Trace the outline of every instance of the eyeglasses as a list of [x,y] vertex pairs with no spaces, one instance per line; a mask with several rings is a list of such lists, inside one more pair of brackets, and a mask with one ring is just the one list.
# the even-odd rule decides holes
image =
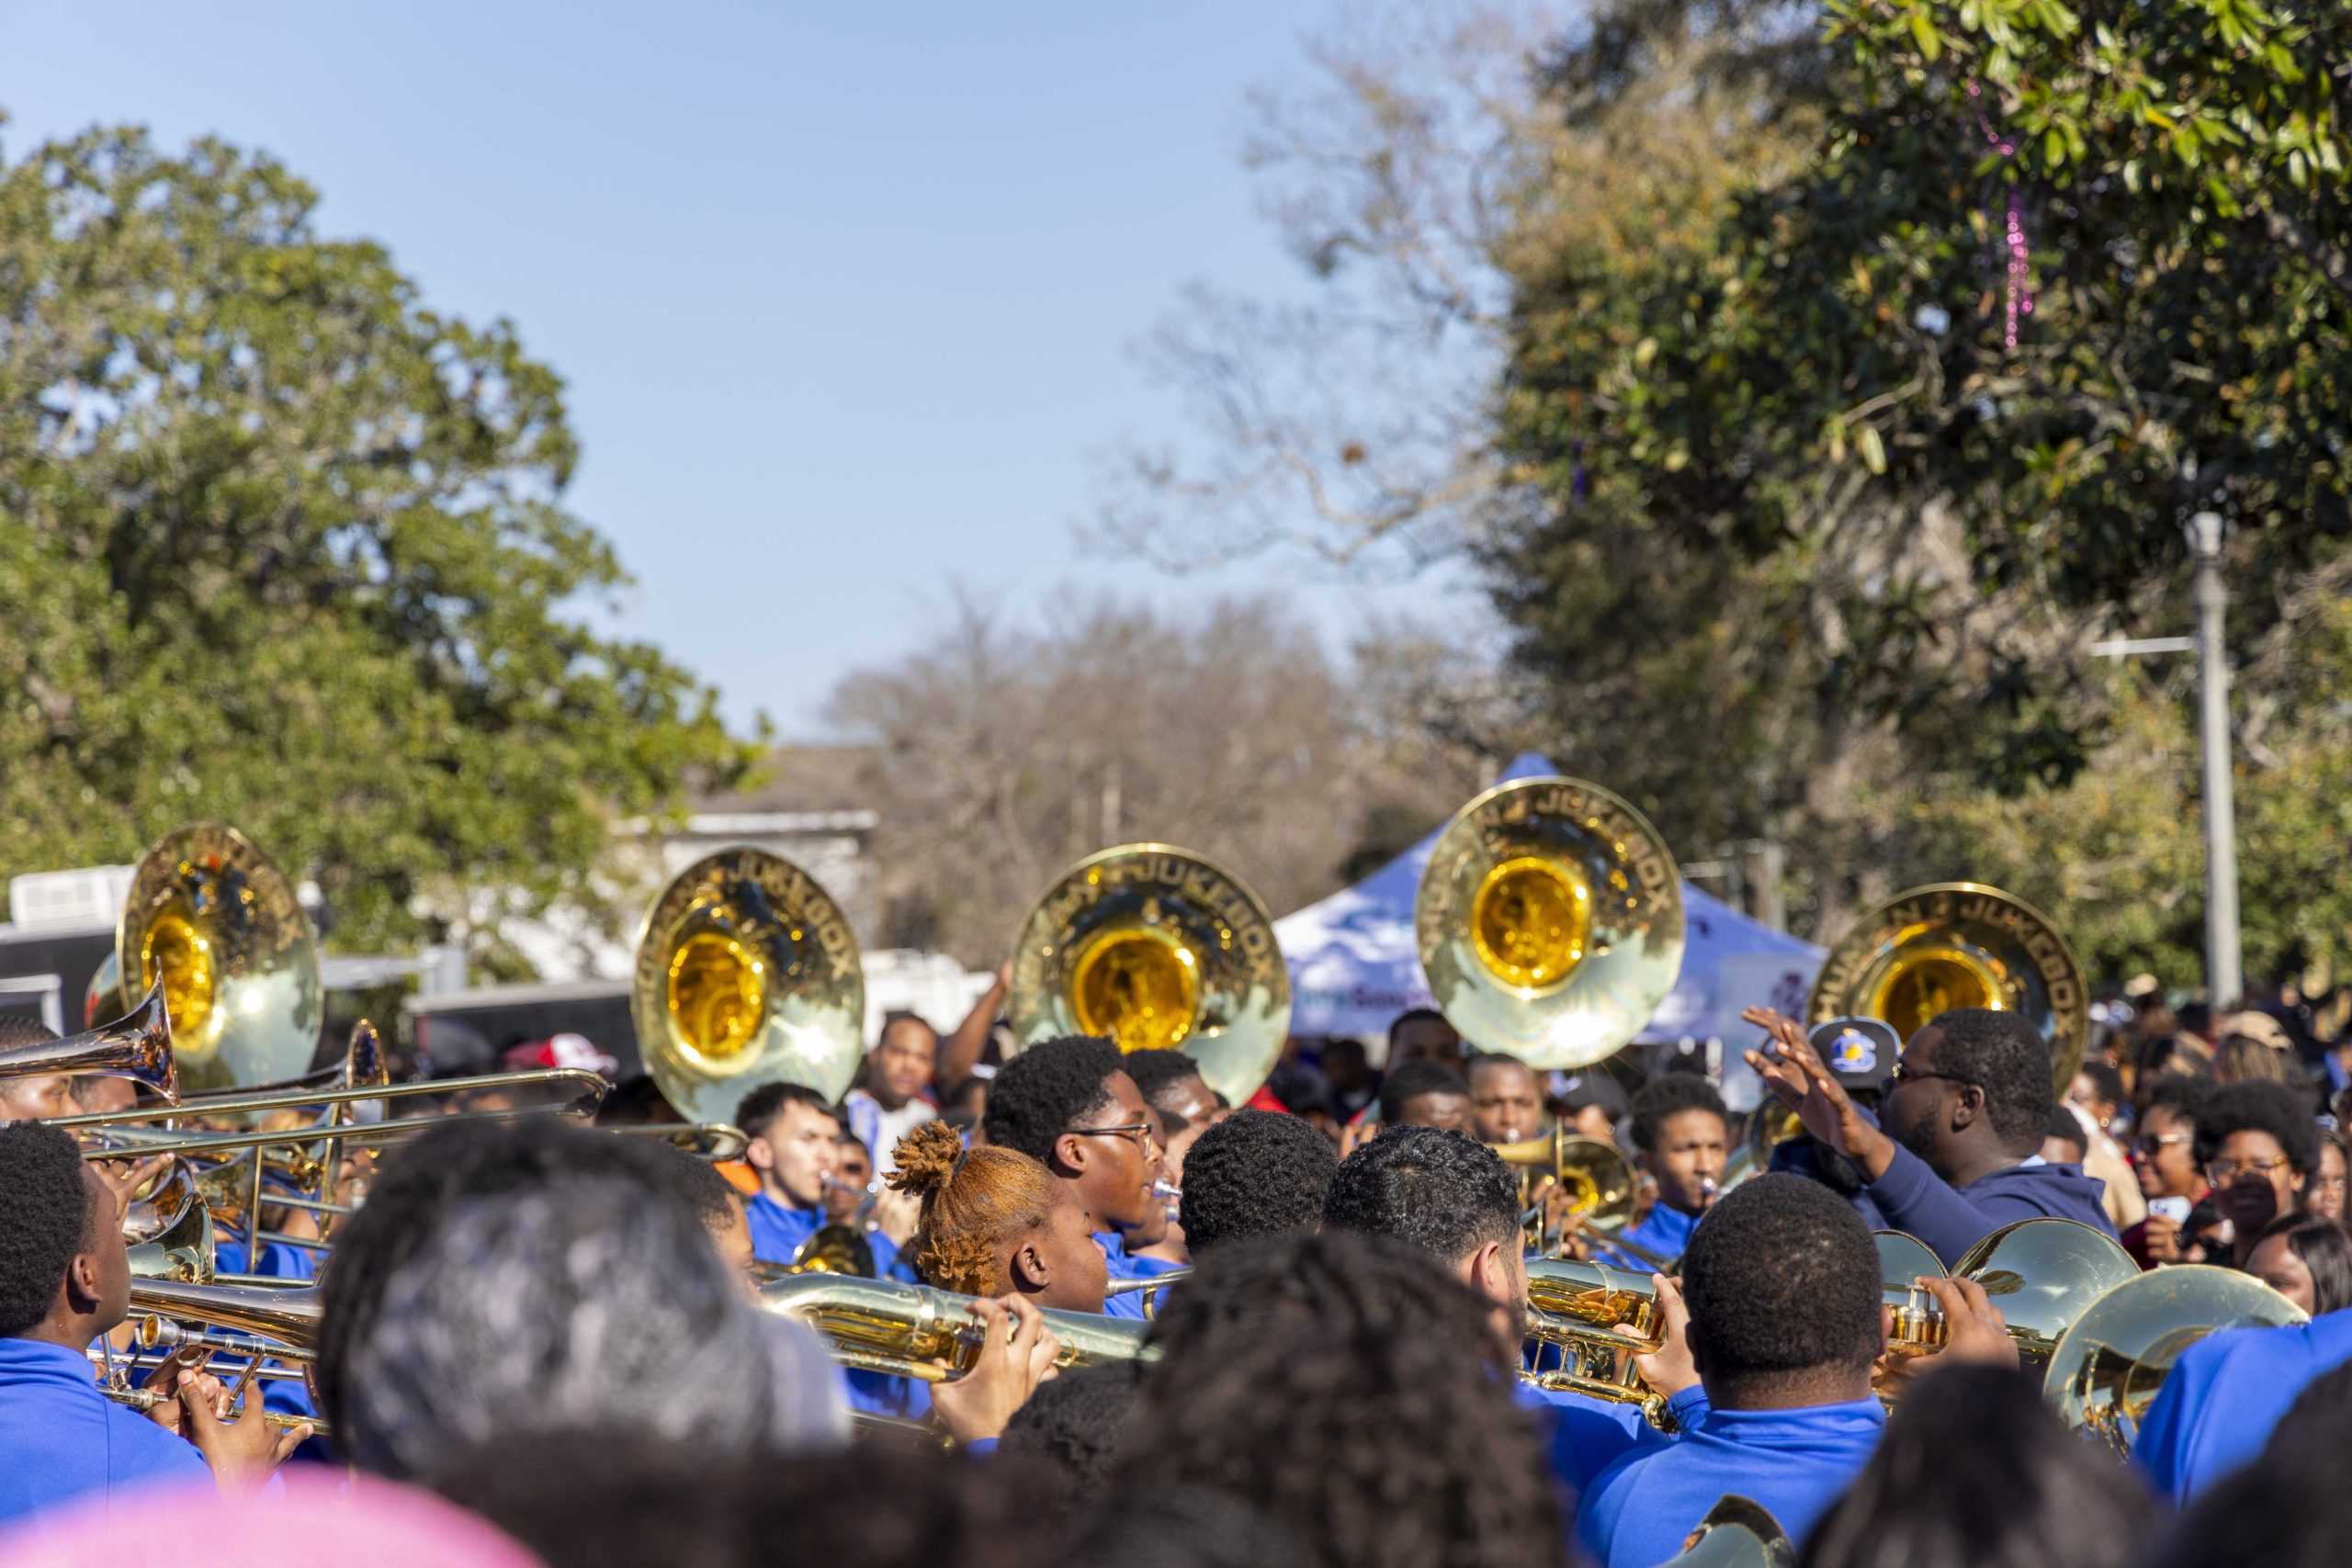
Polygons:
[[1070,1135],[1107,1135],[1133,1139],[1147,1155],[1159,1141],[1156,1129],[1148,1122],[1107,1127],[1066,1129]]
[[2134,1142],[2134,1148],[2137,1152],[2152,1156],[2163,1148],[2192,1142],[2195,1134],[2191,1133],[2180,1132],[2171,1134],[2142,1136]]
[[1977,1081],[1956,1075],[1929,1071],[1914,1070],[1899,1061],[1892,1072],[1890,1083],[1896,1084],[1938,1079],[1973,1085]]
[[2231,1185],[2240,1174],[2254,1176],[2267,1180],[2272,1173],[2289,1166],[2290,1162],[2283,1157],[2256,1161],[2220,1159],[2210,1162],[2204,1169],[2209,1182],[2216,1188]]

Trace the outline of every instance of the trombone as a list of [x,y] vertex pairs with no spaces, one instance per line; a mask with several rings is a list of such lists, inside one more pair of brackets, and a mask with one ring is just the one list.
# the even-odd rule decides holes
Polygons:
[[[946,1381],[970,1369],[980,1345],[980,1325],[971,1314],[978,1299],[930,1287],[830,1272],[805,1272],[763,1283],[759,1292],[763,1309],[799,1319],[829,1341],[835,1359],[848,1368],[930,1382]],[[1136,1321],[1046,1308],[1041,1314],[1059,1343],[1057,1370],[1129,1359],[1157,1360],[1159,1348],[1144,1343],[1145,1325]]]
[[1504,1163],[1521,1169],[1521,1224],[1535,1252],[1549,1253],[1555,1240],[1548,1233],[1541,1190],[1546,1180],[1569,1191],[1570,1211],[1559,1241],[1576,1230],[1660,1272],[1671,1272],[1678,1260],[1625,1239],[1619,1234],[1630,1224],[1634,1210],[1636,1184],[1631,1164],[1613,1145],[1571,1134],[1556,1122],[1550,1134],[1511,1143],[1488,1145]]
[[[160,984],[151,988],[139,1006],[114,1022],[61,1039],[31,1042],[0,1050],[0,1078],[53,1075],[102,1074],[124,1077],[148,1089],[169,1104],[179,1103],[178,1084],[164,994]],[[150,1119],[157,1113],[151,1107],[136,1114]],[[66,1119],[52,1119],[48,1124],[62,1125]]]
[[[262,1363],[270,1359],[294,1362],[316,1403],[315,1352],[322,1314],[322,1292],[315,1288],[274,1290],[237,1285],[134,1278],[129,1290],[131,1312],[144,1314],[136,1332],[141,1348],[185,1344],[246,1356],[246,1365],[235,1382],[235,1395],[243,1397],[250,1384],[266,1374]],[[119,1372],[111,1372],[101,1386],[107,1397],[135,1409],[149,1410],[165,1397],[152,1389],[129,1389]],[[270,1412],[265,1418],[280,1430],[307,1425],[322,1436],[326,1427],[315,1419]],[[208,1332],[215,1328],[254,1337],[250,1342]],[[180,1326],[190,1322],[206,1325],[206,1330],[191,1331]]]

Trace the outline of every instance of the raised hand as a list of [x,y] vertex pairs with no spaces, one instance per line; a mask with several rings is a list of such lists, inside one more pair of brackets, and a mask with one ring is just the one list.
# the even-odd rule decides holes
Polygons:
[[1742,1019],[1765,1030],[1770,1037],[1772,1055],[1750,1050],[1743,1057],[1781,1102],[1796,1111],[1809,1133],[1831,1148],[1854,1159],[1871,1180],[1883,1176],[1893,1160],[1894,1145],[1862,1112],[1808,1043],[1803,1025],[1772,1010],[1759,1007],[1745,1010]]

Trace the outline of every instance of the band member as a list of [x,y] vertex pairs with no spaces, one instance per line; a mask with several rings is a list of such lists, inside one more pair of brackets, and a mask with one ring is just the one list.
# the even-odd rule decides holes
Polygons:
[[[1075,1197],[1104,1254],[1110,1279],[1144,1278],[1127,1258],[1120,1233],[1144,1223],[1159,1170],[1156,1124],[1115,1044],[1088,1036],[1068,1036],[1030,1045],[1004,1066],[993,1081],[984,1121],[986,1144],[1028,1155]],[[1141,1291],[1111,1297],[1106,1309],[1114,1315],[1143,1317]]]
[[1772,1034],[1773,1055],[1750,1050],[1745,1058],[1782,1102],[1798,1111],[1808,1131],[1831,1149],[1854,1160],[1867,1181],[1864,1193],[1890,1225],[1917,1236],[1949,1267],[1986,1234],[2012,1221],[2045,1215],[2076,1220],[2111,1235],[2098,1183],[2070,1166],[2048,1164],[2038,1153],[2052,1098],[2050,1052],[2030,1021],[2014,1012],[1960,1009],[1939,1015],[1915,1033],[1895,1068],[1881,1108],[1884,1130],[1860,1108],[1808,1043],[1803,1026],[1768,1009],[1750,1009],[1742,1016]]
[[963,1294],[989,1297],[1019,1295],[1044,1306],[1085,1313],[1102,1313],[1108,1275],[1103,1251],[1094,1242],[1090,1214],[1071,1183],[1056,1180],[1039,1162],[1010,1147],[989,1145],[966,1151],[952,1128],[930,1122],[900,1141],[891,1184],[920,1200],[922,1217],[910,1255],[922,1281]]
[[1708,1398],[1708,1412],[1676,1441],[1631,1451],[1599,1476],[1584,1495],[1577,1520],[1577,1540],[1601,1568],[1646,1568],[1678,1555],[1688,1534],[1721,1496],[1737,1493],[1764,1506],[1792,1539],[1803,1539],[1815,1518],[1850,1485],[1878,1441],[1886,1417],[1871,1388],[1872,1365],[1884,1345],[1879,1265],[1870,1234],[1850,1208],[1825,1187],[1794,1176],[1766,1174],[1727,1192],[1692,1233],[1682,1259],[1688,1343]]
[[774,1082],[745,1094],[736,1113],[736,1125],[750,1137],[745,1157],[759,1181],[759,1190],[746,1206],[756,1256],[763,1262],[790,1263],[800,1246],[826,1221],[822,1200],[838,1169],[840,1122],[831,1104],[815,1090],[797,1084]]
[[1330,1141],[1298,1116],[1245,1109],[1209,1128],[1196,1139],[1186,1157],[1179,1219],[1194,1258],[1218,1247],[1256,1236],[1311,1233],[1320,1225],[1327,1193],[1340,1162]]
[[1488,1143],[1510,1143],[1537,1135],[1544,1130],[1545,1121],[1542,1084],[1533,1072],[1514,1056],[1488,1053],[1474,1058],[1468,1066],[1467,1081],[1476,1136]]
[[1209,1122],[1226,1113],[1200,1073],[1197,1062],[1182,1052],[1171,1050],[1148,1050],[1126,1053],[1123,1064],[1148,1102],[1164,1114],[1172,1114],[1190,1122]]
[[282,1437],[266,1427],[259,1396],[249,1397],[238,1420],[220,1419],[221,1387],[216,1379],[172,1372],[167,1384],[187,1391],[146,1416],[108,1400],[101,1393],[86,1348],[116,1329],[127,1316],[130,1280],[119,1192],[101,1179],[65,1132],[18,1124],[0,1132],[0,1524],[17,1523],[76,1497],[116,1495],[149,1483],[204,1478],[209,1472],[224,1490],[242,1489],[265,1480],[308,1431],[298,1428]]
[[1377,1103],[1380,1126],[1416,1125],[1469,1134],[1475,1130],[1468,1089],[1453,1068],[1427,1059],[1418,1059],[1390,1070],[1385,1077]]
[[[1340,1162],[1325,1201],[1324,1230],[1353,1232],[1401,1242],[1434,1257],[1448,1271],[1490,1303],[1497,1336],[1516,1353],[1525,1337],[1526,1264],[1522,1254],[1515,1178],[1488,1146],[1460,1134],[1422,1127],[1387,1127]],[[1546,1406],[1548,1451],[1555,1472],[1577,1490],[1608,1465],[1636,1447],[1661,1440],[1633,1404],[1603,1402],[1566,1391],[1545,1393],[1521,1382],[1521,1402]],[[1644,1377],[1668,1398],[1668,1408],[1685,1426],[1703,1416],[1706,1397],[1695,1376],[1659,1358],[1645,1358]],[[1657,1283],[1676,1324],[1680,1308],[1670,1285]]]
[[[1728,1114],[1713,1085],[1695,1074],[1670,1071],[1645,1085],[1633,1100],[1632,1134],[1640,1168],[1650,1177],[1657,1198],[1641,1222],[1623,1233],[1626,1240],[1656,1257],[1677,1258],[1683,1252],[1697,1224],[1713,1201],[1728,1152]],[[1606,1243],[1595,1247],[1597,1258],[1645,1272],[1650,1266],[1634,1252],[1613,1256]]]
[[[80,1110],[72,1094],[74,1078],[64,1074],[34,1074],[0,1078],[0,1121],[31,1121],[71,1115]],[[38,1019],[20,1014],[0,1014],[0,1049],[55,1041],[61,1037]]]
[[2335,1369],[2352,1363],[2352,1307],[2290,1326],[2231,1328],[2211,1335],[2181,1352],[2139,1427],[2130,1455],[2161,1494],[2184,1503],[2257,1456],[2281,1419],[2304,1389]]

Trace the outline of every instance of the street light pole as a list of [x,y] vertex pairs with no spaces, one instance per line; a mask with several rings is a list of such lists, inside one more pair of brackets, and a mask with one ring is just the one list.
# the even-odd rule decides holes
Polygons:
[[2190,519],[2187,534],[2196,563],[2193,601],[2198,619],[2197,644],[2199,664],[2203,816],[2207,852],[2206,944],[2207,996],[2217,1011],[2243,999],[2227,661],[2223,633],[2226,593],[2220,565],[2223,519],[2216,513],[2200,511]]

